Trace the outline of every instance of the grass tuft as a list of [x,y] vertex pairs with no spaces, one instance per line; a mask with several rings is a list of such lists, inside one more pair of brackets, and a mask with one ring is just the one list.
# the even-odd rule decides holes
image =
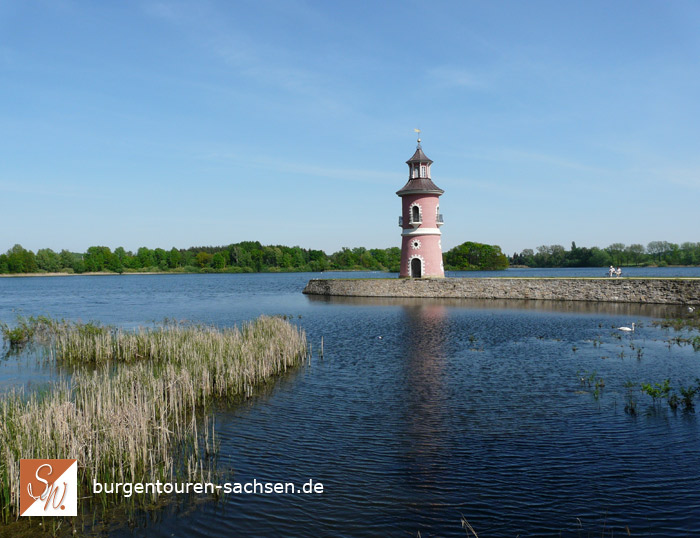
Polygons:
[[[283,319],[263,316],[238,328],[223,329],[170,323],[156,328],[131,331],[105,326],[48,320],[42,322],[44,342],[48,354],[58,364],[72,365],[72,378],[52,383],[46,391],[27,394],[21,390],[11,392],[0,398],[0,517],[5,523],[18,514],[19,460],[25,458],[78,458],[80,483],[89,496],[91,482],[145,482],[205,479],[210,472],[202,462],[215,451],[215,442],[207,420],[202,428],[201,412],[215,402],[252,396],[255,387],[301,363],[306,355],[307,345],[305,332]],[[103,495],[99,500],[105,505],[113,502]]]

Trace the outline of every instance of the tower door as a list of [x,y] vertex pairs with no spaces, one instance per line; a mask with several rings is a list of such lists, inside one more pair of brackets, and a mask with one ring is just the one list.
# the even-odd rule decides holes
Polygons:
[[418,258],[413,258],[411,261],[411,276],[414,278],[421,278],[422,274],[421,273],[421,260]]

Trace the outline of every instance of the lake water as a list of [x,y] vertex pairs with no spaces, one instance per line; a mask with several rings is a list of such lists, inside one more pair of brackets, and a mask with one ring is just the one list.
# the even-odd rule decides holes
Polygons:
[[[265,314],[286,314],[306,330],[315,350],[311,363],[282,378],[247,403],[218,412],[216,429],[221,442],[219,463],[237,481],[322,482],[323,495],[232,495],[225,504],[206,501],[171,506],[133,530],[114,523],[109,536],[353,536],[466,536],[459,522],[463,515],[481,537],[626,535],[626,525],[634,536],[694,536],[700,532],[700,423],[696,413],[671,412],[666,404],[655,406],[637,391],[639,415],[626,414],[627,382],[657,382],[670,377],[674,386],[691,384],[700,374],[700,351],[668,341],[677,334],[652,326],[653,318],[685,314],[681,307],[516,301],[407,300],[318,298],[300,294],[309,277],[396,277],[385,273],[97,276],[0,279],[0,320],[12,322],[17,314],[100,321],[130,327],[170,318],[228,326]],[[0,362],[0,389],[52,379],[53,370],[28,358],[8,356]],[[504,275],[522,276],[597,276],[601,269],[568,270],[508,270]],[[700,276],[700,269],[639,269],[639,276]],[[580,378],[594,374],[606,382],[598,398]],[[636,323],[637,331],[624,335],[614,327]],[[324,358],[317,357],[321,336],[324,340]]]

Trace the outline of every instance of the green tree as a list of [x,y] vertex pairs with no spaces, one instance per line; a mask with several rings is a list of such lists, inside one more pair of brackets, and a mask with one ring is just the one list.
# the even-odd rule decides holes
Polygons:
[[285,269],[289,269],[294,268],[294,262],[292,256],[289,252],[284,252],[279,266]]
[[59,254],[60,265],[62,269],[72,269],[76,272],[80,272],[76,268],[76,263],[78,262],[82,263],[82,255],[76,253],[72,253],[65,249],[63,249]]
[[257,272],[261,272],[263,267],[263,253],[262,249],[255,249],[250,252],[252,268]]
[[200,268],[209,267],[213,259],[213,255],[209,253],[204,251],[200,251],[196,256],[196,261]]
[[225,258],[221,252],[214,254],[211,260],[211,264],[213,268],[218,269],[223,269],[225,266]]
[[529,267],[535,266],[535,257],[534,259],[535,254],[532,249],[524,249],[520,255],[521,259],[521,263]]
[[466,242],[449,250],[444,256],[445,266],[451,270],[501,270],[508,268],[508,259],[501,251],[500,246],[494,245],[489,245],[472,242]]
[[157,265],[160,270],[164,271],[168,269],[168,253],[164,249],[160,248],[156,248],[153,252],[156,266]]
[[681,244],[681,248],[682,254],[681,263],[685,265],[693,265],[700,264],[700,243],[686,242]]
[[61,262],[58,254],[49,248],[38,250],[36,256],[36,262],[39,269],[48,272],[58,272],[61,268]]
[[112,254],[107,255],[105,261],[105,269],[110,271],[115,272],[120,274],[124,272],[124,266],[119,256],[114,253],[110,253]]
[[25,268],[25,250],[20,244],[16,244],[6,252],[7,258],[8,271],[11,273],[22,273],[27,272]]
[[120,246],[115,249],[113,254],[123,263],[124,261],[127,257],[127,253],[124,248]]
[[82,255],[78,255],[74,260],[74,261],[72,266],[75,273],[80,274],[86,272],[86,266],[84,261],[83,260]]
[[669,243],[665,241],[651,241],[647,246],[647,252],[657,261],[661,261],[663,253],[667,251]]
[[174,247],[168,252],[168,267],[172,269],[178,267],[181,263],[182,257],[179,251]]
[[623,265],[626,257],[625,254],[625,244],[621,243],[613,243],[606,248],[606,250],[610,256],[613,265],[618,266]]
[[668,243],[668,249],[665,253],[664,257],[666,262],[670,264],[677,265],[681,263],[681,250],[678,244],[672,243]]
[[138,261],[138,268],[148,268],[156,266],[155,256],[152,250],[146,247],[140,247],[137,252],[136,257]]
[[553,245],[549,247],[550,255],[550,260],[554,267],[563,267],[566,263],[566,253],[565,248],[561,245]]
[[192,266],[196,266],[196,253],[186,250],[180,252],[181,258],[181,265],[185,267]]
[[645,253],[645,249],[643,245],[639,244],[632,244],[627,246],[625,250],[628,260],[636,265],[639,265],[643,258]]
[[385,250],[387,257],[387,267],[390,271],[395,272],[400,272],[401,253],[401,249],[398,247],[392,247]]
[[86,270],[92,272],[99,272],[105,270],[112,256],[112,252],[108,247],[100,246],[96,246],[92,247],[89,247],[83,259],[84,261]]
[[606,250],[603,250],[597,247],[593,247],[589,250],[591,251],[591,255],[589,259],[589,266],[594,267],[609,267],[612,263],[610,255]]

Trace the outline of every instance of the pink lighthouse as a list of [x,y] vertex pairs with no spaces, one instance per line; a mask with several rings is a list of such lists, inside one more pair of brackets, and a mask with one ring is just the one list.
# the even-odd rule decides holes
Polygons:
[[399,225],[402,229],[402,245],[400,278],[444,278],[444,273],[441,248],[441,235],[440,228],[443,223],[443,218],[439,211],[439,197],[445,192],[435,185],[430,178],[430,169],[432,162],[424,153],[419,140],[415,153],[407,162],[409,169],[409,179],[405,186],[395,193],[402,199],[402,215],[399,219]]

